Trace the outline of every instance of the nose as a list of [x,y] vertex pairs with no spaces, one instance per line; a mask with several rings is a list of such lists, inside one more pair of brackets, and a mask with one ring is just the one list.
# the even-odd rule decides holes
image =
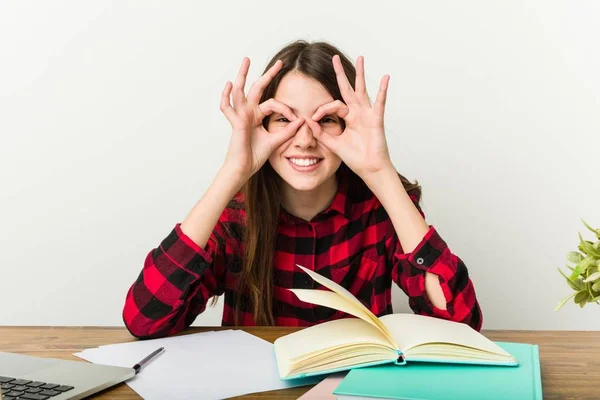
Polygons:
[[294,137],[293,145],[300,148],[308,148],[316,146],[316,140],[310,127],[307,122],[303,122],[303,123],[298,129]]

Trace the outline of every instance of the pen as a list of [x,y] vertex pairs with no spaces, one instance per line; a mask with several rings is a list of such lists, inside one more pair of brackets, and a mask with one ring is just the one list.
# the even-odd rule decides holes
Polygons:
[[160,348],[156,350],[142,360],[138,363],[133,366],[134,371],[135,369],[135,374],[138,374],[142,367],[146,364],[153,358],[164,350],[164,347],[160,347]]

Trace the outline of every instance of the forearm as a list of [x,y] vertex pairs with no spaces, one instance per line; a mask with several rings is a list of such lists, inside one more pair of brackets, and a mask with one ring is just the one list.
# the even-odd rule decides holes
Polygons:
[[[411,253],[421,241],[429,229],[428,225],[406,191],[397,173],[393,167],[390,168],[368,177],[365,181],[371,190],[380,201],[390,218],[402,247],[405,253]],[[425,281],[425,289],[427,294],[433,305],[445,311],[446,307],[446,300],[437,275],[426,272]]]
[[202,197],[196,204],[181,224],[181,230],[201,248],[205,248],[209,238],[223,211],[229,202],[240,189],[246,181],[245,178],[222,167],[217,174],[211,185]]
[[158,247],[149,252],[145,260],[143,268],[138,277],[127,292],[123,313],[123,319],[128,330],[135,336],[141,338],[151,338],[163,336],[178,332],[186,328],[197,315],[204,310],[207,300],[220,290],[213,272],[222,263],[220,259],[215,260],[209,253],[199,248],[189,238],[185,238],[177,225]]

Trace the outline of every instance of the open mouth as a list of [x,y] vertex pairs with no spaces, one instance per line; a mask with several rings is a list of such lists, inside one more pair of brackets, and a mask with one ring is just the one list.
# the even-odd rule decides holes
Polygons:
[[316,158],[299,158],[289,157],[291,158],[286,158],[288,162],[295,170],[303,172],[311,171],[317,169],[321,163],[324,158],[314,157]]

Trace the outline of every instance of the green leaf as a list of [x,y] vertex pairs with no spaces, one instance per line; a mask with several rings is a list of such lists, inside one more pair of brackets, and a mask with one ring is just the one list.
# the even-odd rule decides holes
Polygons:
[[587,255],[591,255],[595,257],[596,258],[600,258],[600,251],[595,249],[592,244],[592,243],[583,239],[580,233],[579,232],[580,243],[579,247],[581,251],[585,253]]
[[580,307],[583,307],[586,303],[589,297],[589,294],[587,290],[585,289],[582,290],[576,293],[574,300],[574,302],[580,305]]
[[577,277],[585,272],[589,266],[590,260],[592,260],[588,257],[586,257],[577,264],[571,274],[570,279],[573,280],[577,278]]
[[569,286],[576,291],[578,291],[582,290],[584,286],[583,283],[582,279],[580,278],[573,279],[564,274],[564,273],[559,267],[558,269],[559,273],[565,278]]
[[600,279],[600,272],[594,272],[585,279],[582,281],[585,283],[590,282],[594,282]]
[[599,240],[600,238],[600,229],[595,229],[593,228],[588,224],[581,218],[580,218],[583,223],[586,227],[588,229],[592,232],[595,233],[598,238]]
[[557,311],[564,306],[564,304],[577,294],[577,292],[575,292],[570,295],[564,298],[559,302],[554,311]]
[[580,252],[575,251],[571,251],[567,253],[567,260],[572,263],[576,264],[580,262],[584,257],[583,256]]
[[586,289],[587,289],[589,295],[589,299],[591,299],[595,296],[592,289],[592,285],[591,283],[587,283],[586,285]]
[[592,286],[592,290],[594,290],[596,292],[600,292],[600,281],[595,282]]

